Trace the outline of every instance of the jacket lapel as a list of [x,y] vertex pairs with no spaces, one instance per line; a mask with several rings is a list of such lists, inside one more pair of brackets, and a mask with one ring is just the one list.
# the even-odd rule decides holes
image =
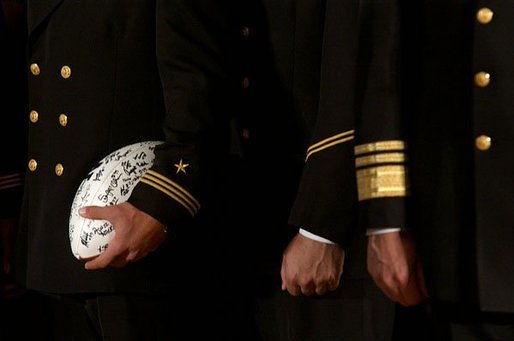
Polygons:
[[63,0],[28,0],[28,30],[29,34],[54,10]]

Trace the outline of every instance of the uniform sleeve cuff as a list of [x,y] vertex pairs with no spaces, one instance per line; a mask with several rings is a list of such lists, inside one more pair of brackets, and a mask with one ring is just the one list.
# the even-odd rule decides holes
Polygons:
[[314,234],[310,232],[300,228],[299,231],[300,234],[308,238],[316,241],[325,243],[330,244],[337,244],[332,241]]
[[367,236],[378,235],[389,233],[398,232],[405,230],[404,229],[399,227],[395,227],[393,228],[369,228],[366,230],[366,234]]

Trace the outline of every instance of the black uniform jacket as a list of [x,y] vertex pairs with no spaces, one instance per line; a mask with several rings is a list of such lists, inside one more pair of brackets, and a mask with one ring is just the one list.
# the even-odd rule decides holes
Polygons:
[[422,247],[430,295],[436,299],[482,307],[483,311],[514,312],[514,209],[514,163],[512,159],[514,116],[514,89],[511,84],[514,79],[514,1],[481,1],[425,1],[423,10],[411,15],[419,19],[416,23],[422,23],[421,35],[413,40],[424,47],[410,56],[420,62],[422,72],[417,72],[411,87],[420,90],[419,103],[411,113],[412,132],[411,161],[413,204],[412,228],[419,234],[419,242]]
[[[175,278],[179,268],[190,267],[197,276],[229,276],[258,267],[278,278],[282,250],[298,228],[287,225],[288,214],[295,196],[317,108],[324,2],[257,0],[239,1],[161,0],[88,1],[49,0],[29,2],[29,56],[30,110],[26,113],[30,123],[28,174],[19,251],[23,255],[19,269],[26,269],[26,283],[31,288],[58,293],[123,291],[128,292],[156,291],[163,286],[165,277]],[[87,272],[71,253],[68,236],[68,220],[71,203],[78,185],[99,159],[121,146],[144,140],[166,140],[157,150],[154,164],[133,191],[130,202],[168,226],[170,239],[149,256],[124,268]],[[296,19],[304,24],[295,26]]]
[[[25,268],[26,283],[29,288],[56,293],[125,290],[147,290],[156,286],[155,268],[159,257],[152,255],[148,260],[121,270],[85,272],[83,263],[74,258],[71,252],[68,234],[68,222],[71,204],[78,186],[95,164],[107,154],[121,147],[138,141],[163,140],[162,125],[165,115],[163,96],[155,55],[155,1],[80,1],[49,0],[45,1],[28,1],[28,42],[29,110],[24,114],[29,126],[29,140],[26,185],[18,250],[20,257],[20,273]],[[156,193],[148,198],[155,205],[174,205],[174,201]]]

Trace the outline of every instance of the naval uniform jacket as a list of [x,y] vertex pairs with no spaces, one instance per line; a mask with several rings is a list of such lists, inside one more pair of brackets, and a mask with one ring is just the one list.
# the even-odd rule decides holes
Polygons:
[[421,24],[421,48],[415,55],[420,61],[421,70],[411,84],[421,89],[418,105],[411,115],[412,127],[411,162],[413,205],[412,228],[418,235],[427,274],[427,282],[430,296],[436,299],[477,307],[490,312],[514,312],[514,209],[514,163],[512,159],[514,116],[514,89],[511,84],[514,79],[514,1],[424,1],[424,11],[414,14]]
[[[297,228],[288,229],[287,218],[296,190],[303,163],[304,150],[317,104],[320,57],[307,48],[293,55],[295,43],[305,44],[304,39],[292,40],[296,10],[315,21],[299,28],[313,35],[312,44],[322,44],[319,35],[319,16],[313,16],[308,2],[300,3],[250,0],[241,2],[200,0],[92,1],[49,0],[29,2],[28,64],[30,91],[30,107],[27,113],[30,126],[27,185],[19,247],[20,267],[29,288],[58,293],[95,292],[149,292],[162,288],[165,276],[173,278],[175,266],[180,266],[205,245],[213,244],[213,252],[194,264],[204,270],[230,274],[233,269],[250,269],[247,260],[248,251],[259,267],[270,258],[276,268],[263,267],[277,275],[283,249]],[[157,150],[154,164],[135,188],[129,201],[167,226],[169,232],[180,240],[177,246],[173,237],[144,259],[119,269],[86,272],[70,251],[68,232],[69,211],[76,189],[97,161],[119,147],[142,140],[166,140]],[[303,63],[311,71],[302,81],[295,77],[295,65]],[[227,256],[222,263],[217,261],[219,250]],[[299,98],[293,95],[294,89],[305,94]],[[232,265],[243,262],[245,267]],[[220,239],[224,246],[216,247]]]
[[152,274],[153,261],[144,262],[118,270],[85,272],[83,263],[74,258],[71,252],[68,234],[68,222],[72,200],[80,183],[96,163],[109,153],[121,147],[138,141],[163,139],[162,124],[165,114],[162,92],[155,55],[155,1],[112,2],[47,0],[49,1],[28,1],[28,45],[29,109],[25,116],[29,124],[29,140],[26,185],[18,250],[20,256],[20,271],[25,270],[26,284],[28,288],[54,293],[100,292],[147,290],[155,286],[156,278]]
[[174,265],[181,264],[184,253],[173,254],[173,248],[165,244],[144,259],[123,268],[86,272],[82,262],[73,257],[69,245],[68,222],[72,200],[81,181],[102,157],[121,147],[138,141],[153,140],[167,140],[157,152],[154,165],[133,191],[130,202],[168,226],[169,232],[184,228],[201,207],[201,194],[197,193],[194,179],[201,179],[197,156],[224,145],[226,139],[220,126],[230,114],[230,108],[223,108],[226,102],[230,104],[228,67],[230,52],[236,45],[231,41],[240,39],[240,25],[231,20],[230,7],[223,1],[204,2],[202,6],[193,1],[157,1],[153,0],[93,1],[46,0],[28,2],[28,62],[30,107],[25,117],[30,121],[27,177],[19,251],[19,272],[29,288],[55,293],[100,292],[151,292],[161,289],[166,277],[173,278]]

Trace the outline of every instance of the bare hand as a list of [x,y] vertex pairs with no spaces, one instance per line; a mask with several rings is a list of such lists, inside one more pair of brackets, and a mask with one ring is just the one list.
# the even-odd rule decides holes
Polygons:
[[392,300],[397,302],[405,306],[409,306],[417,304],[425,300],[428,296],[424,281],[422,266],[416,255],[414,241],[406,233],[396,232],[377,235],[373,235],[368,238],[367,265],[368,271],[378,287],[382,290],[382,292]]
[[134,207],[131,203],[126,202],[118,205],[102,207],[94,206],[84,207],[80,209],[80,215],[86,218],[93,219],[102,219],[110,222],[114,225],[115,234],[108,247],[103,253],[91,260],[88,260],[85,264],[85,268],[89,270],[99,269],[109,267],[122,267],[130,262],[134,262],[144,257],[157,248],[167,237],[164,226],[154,218]]
[[308,296],[314,294],[322,295],[329,291],[335,290],[338,286],[343,272],[344,256],[344,251],[338,244],[330,244],[313,240],[298,233],[292,240],[284,252],[283,257],[281,270],[282,286],[282,290],[286,290],[295,297],[301,293]]

